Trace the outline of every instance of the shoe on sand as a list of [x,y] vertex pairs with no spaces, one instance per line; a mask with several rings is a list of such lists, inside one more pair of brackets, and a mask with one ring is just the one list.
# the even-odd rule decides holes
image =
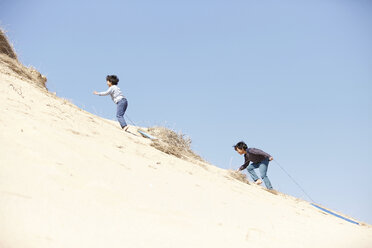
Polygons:
[[262,184],[262,180],[260,179],[259,179],[255,181],[255,184],[259,185]]

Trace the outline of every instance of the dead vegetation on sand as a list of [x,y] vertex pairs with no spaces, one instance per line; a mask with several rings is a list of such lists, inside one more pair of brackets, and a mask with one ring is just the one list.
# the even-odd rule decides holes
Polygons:
[[151,127],[147,130],[149,133],[157,138],[157,140],[154,140],[151,145],[157,149],[163,152],[177,157],[183,159],[188,160],[199,161],[205,163],[205,161],[198,155],[191,150],[191,144],[192,142],[190,138],[180,132],[176,132],[170,129],[163,127],[155,126],[157,127]]
[[0,54],[4,54],[13,59],[18,61],[18,59],[13,47],[6,36],[4,31],[0,28]]
[[4,68],[9,68],[9,70],[3,69],[3,73],[9,74],[13,72],[15,76],[19,77],[21,79],[25,80],[30,81],[41,87],[46,88],[46,84],[47,78],[35,69],[31,67],[26,67],[19,62],[16,53],[11,44],[6,36],[5,32],[0,28],[0,64],[4,64]]
[[242,173],[234,170],[228,170],[228,172],[229,176],[237,180],[247,184],[250,184],[245,174]]

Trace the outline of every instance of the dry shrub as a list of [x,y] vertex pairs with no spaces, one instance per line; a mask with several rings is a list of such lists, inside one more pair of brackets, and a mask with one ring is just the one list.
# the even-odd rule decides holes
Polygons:
[[174,131],[164,127],[152,127],[148,128],[148,133],[149,133],[158,139],[153,141],[151,145],[152,146],[161,151],[168,154],[173,155],[179,158],[187,160],[197,160],[202,162],[206,162],[202,158],[191,150],[191,144],[192,142],[190,138],[180,132],[178,134]]
[[13,59],[18,60],[17,57],[17,56],[13,48],[13,47],[7,38],[4,31],[0,28],[0,54],[4,54]]
[[232,170],[228,170],[228,172],[229,176],[230,176],[235,179],[244,183],[249,184],[250,184],[245,174],[237,171]]
[[[46,84],[47,78],[35,69],[31,67],[26,67],[20,63],[17,59],[16,53],[13,48],[10,44],[3,30],[0,29],[0,63],[6,67],[0,67],[0,68],[3,73],[10,74],[13,72],[13,74],[21,79],[33,82],[37,85],[46,88]],[[9,67],[9,70],[4,69]]]

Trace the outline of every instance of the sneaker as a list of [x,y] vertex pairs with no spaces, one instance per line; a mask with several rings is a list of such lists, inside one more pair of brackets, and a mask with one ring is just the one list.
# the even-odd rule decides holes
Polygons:
[[259,185],[262,184],[262,180],[260,179],[259,179],[255,181],[255,184]]

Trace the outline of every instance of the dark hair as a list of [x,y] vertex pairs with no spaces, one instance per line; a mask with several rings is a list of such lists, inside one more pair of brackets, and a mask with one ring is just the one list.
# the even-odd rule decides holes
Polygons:
[[106,80],[108,81],[113,85],[117,85],[119,81],[119,78],[115,75],[107,75]]
[[235,150],[240,149],[241,150],[245,150],[245,152],[248,148],[246,144],[242,141],[238,142],[235,146],[233,146]]

